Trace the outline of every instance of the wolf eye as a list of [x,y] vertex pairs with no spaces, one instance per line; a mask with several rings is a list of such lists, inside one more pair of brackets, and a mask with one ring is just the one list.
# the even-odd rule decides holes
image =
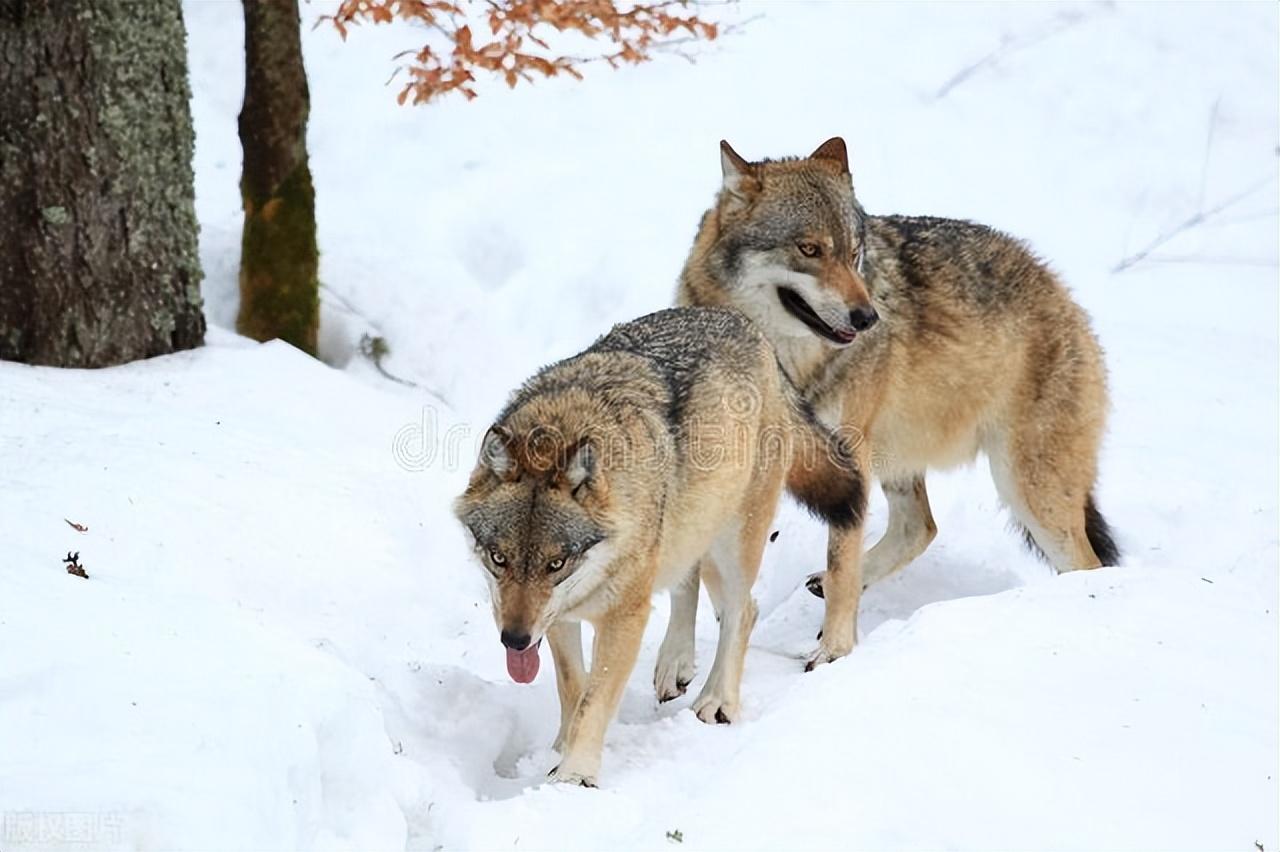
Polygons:
[[489,555],[492,562],[496,565],[504,565],[507,561],[506,557],[501,553],[496,550],[490,550]]
[[822,250],[818,244],[806,241],[797,242],[797,248],[803,256],[810,258],[816,258],[821,256]]
[[550,572],[555,572],[563,568],[565,561],[563,558],[558,558],[550,561],[547,566]]

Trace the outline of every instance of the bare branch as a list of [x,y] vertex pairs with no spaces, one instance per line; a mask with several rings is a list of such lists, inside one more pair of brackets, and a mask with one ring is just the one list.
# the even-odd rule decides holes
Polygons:
[[1179,235],[1208,221],[1242,201],[1274,180],[1276,176],[1269,176],[1230,196],[1207,211],[1199,211],[1184,221],[1157,236],[1154,240],[1141,250],[1123,259],[1113,267],[1112,272],[1120,272],[1130,268],[1136,264],[1148,259],[1153,252]]
[[1148,258],[1145,262],[1163,264],[1185,264],[1258,267],[1271,268],[1280,267],[1280,263],[1273,259],[1249,258],[1240,258],[1225,256],[1197,255],[1187,255],[1185,256],[1164,256]]
[[983,70],[997,66],[1004,59],[1011,55],[1043,42],[1075,27],[1095,16],[1097,11],[1085,12],[1070,10],[1061,13],[1045,28],[1018,36],[1004,35],[996,48],[989,53],[959,70],[940,87],[934,95],[934,100],[939,100],[945,97],[953,90]]
[[1233,218],[1218,219],[1212,223],[1214,227],[1229,227],[1269,218],[1276,217],[1280,212],[1280,208],[1273,208],[1242,214]]
[[1210,159],[1221,99],[1221,93],[1215,99],[1211,108],[1201,174],[1200,189],[1196,207],[1197,211],[1202,210],[1204,204]]
[[405,386],[416,388],[420,385],[388,372],[381,361],[391,352],[384,337],[367,334],[362,335],[359,346],[361,353],[372,362],[375,368],[384,378]]
[[360,353],[371,361],[378,372],[386,379],[405,386],[424,390],[446,405],[452,405],[443,394],[431,387],[414,382],[393,374],[386,369],[382,362],[385,357],[390,354],[390,349],[385,338],[379,332],[375,324],[348,300],[328,286],[322,283],[320,287],[322,292],[333,300],[335,306],[361,321],[370,330],[363,333],[358,345]]

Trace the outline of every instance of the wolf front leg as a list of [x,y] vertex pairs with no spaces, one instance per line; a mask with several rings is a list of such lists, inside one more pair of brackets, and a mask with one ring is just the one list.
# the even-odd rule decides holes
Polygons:
[[828,540],[828,569],[824,577],[823,587],[825,602],[825,614],[818,648],[811,654],[806,665],[807,672],[819,665],[833,661],[850,653],[857,641],[857,617],[862,587],[862,529],[860,525],[854,528],[830,530]]
[[[818,647],[810,656],[806,665],[806,671],[844,656],[851,652],[857,640],[857,618],[863,584],[862,564],[863,530],[864,519],[860,516],[850,527],[829,527],[828,540],[827,569],[822,581],[822,589],[825,602],[825,614]],[[870,455],[865,442],[857,448],[856,459],[860,470],[870,471]],[[864,476],[861,481],[861,492],[858,496],[858,505],[865,506],[869,479]]]
[[569,723],[579,702],[585,685],[586,675],[582,646],[581,626],[579,622],[557,622],[547,629],[547,633],[554,664],[561,711],[561,722],[553,748],[563,754]]
[[592,654],[592,660],[585,687],[569,721],[565,738],[562,762],[549,774],[554,781],[595,787],[601,760],[605,732],[616,711],[628,678],[635,665],[648,615],[649,597],[647,592],[641,595],[623,594],[621,603],[595,623],[596,631]]

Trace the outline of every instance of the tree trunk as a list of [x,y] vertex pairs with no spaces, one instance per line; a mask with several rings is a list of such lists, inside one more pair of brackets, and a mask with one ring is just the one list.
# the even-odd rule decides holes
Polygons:
[[246,69],[245,98],[239,118],[239,133],[243,149],[242,198],[245,214],[240,275],[241,302],[237,322],[238,331],[257,340],[282,339],[315,355],[319,313],[314,194],[306,146],[306,126],[309,110],[309,95],[301,51],[298,0],[244,0]]
[[204,336],[192,169],[193,135],[190,115],[184,27],[179,0],[124,2],[117,0],[0,0],[0,358],[56,366],[99,367],[199,346]]

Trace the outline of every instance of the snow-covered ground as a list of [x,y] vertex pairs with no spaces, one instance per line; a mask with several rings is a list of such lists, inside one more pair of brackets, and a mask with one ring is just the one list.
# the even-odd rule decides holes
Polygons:
[[[329,28],[309,29],[322,4],[303,6],[325,302],[322,365],[279,343],[258,345],[235,337],[242,32],[236,2],[188,2],[199,218],[210,336],[205,349],[95,373],[0,364],[0,849],[93,848],[165,849],[1094,848],[1280,849],[1277,802],[1280,350],[1277,320],[1278,11],[1272,5],[740,5],[716,13],[748,24],[688,64],[676,59],[513,91],[488,86],[479,100],[400,109],[385,82],[394,52],[419,45],[424,32],[400,26],[356,29],[344,45]],[[718,186],[718,139],[727,138],[746,156],[802,154],[837,132],[848,140],[857,190],[867,210],[972,217],[1021,235],[1055,265],[1093,316],[1109,358],[1115,404],[1098,497],[1128,553],[1123,567],[1056,578],[1008,533],[983,464],[930,478],[939,538],[917,562],[864,596],[860,647],[843,662],[802,674],[822,606],[802,585],[823,560],[823,529],[789,505],[782,508],[756,593],[763,613],[748,656],[744,721],[728,728],[697,723],[686,698],[658,707],[649,682],[667,606],[657,598],[645,648],[607,743],[599,791],[546,785],[558,710],[550,671],[528,688],[507,679],[483,584],[447,509],[471,465],[476,441],[511,388],[540,365],[578,350],[614,322],[667,305],[697,220]],[[365,332],[390,342],[386,368],[421,388],[387,382],[356,350]],[[716,632],[704,606],[698,661],[707,670]],[[1175,231],[1143,261],[1116,273],[1118,263]],[[67,552],[78,550],[89,580],[62,571]],[[876,494],[869,536],[885,523]]]

